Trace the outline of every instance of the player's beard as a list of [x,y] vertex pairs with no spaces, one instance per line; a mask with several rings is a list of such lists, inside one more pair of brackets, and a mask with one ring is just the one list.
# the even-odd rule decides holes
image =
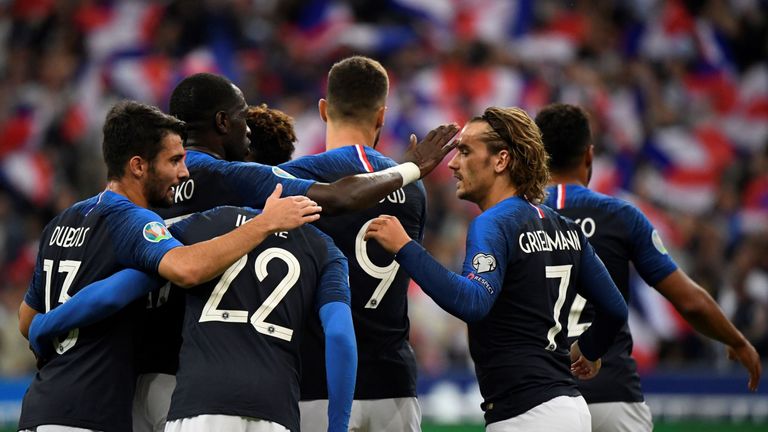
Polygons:
[[149,206],[155,208],[169,208],[173,203],[173,193],[168,191],[170,186],[167,182],[163,182],[159,177],[153,166],[151,164],[148,171],[148,176],[147,180],[144,184],[144,195],[146,198]]

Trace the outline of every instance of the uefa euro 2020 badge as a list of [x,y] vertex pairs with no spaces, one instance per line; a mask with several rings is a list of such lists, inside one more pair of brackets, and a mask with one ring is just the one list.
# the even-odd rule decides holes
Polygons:
[[162,223],[155,221],[153,221],[146,224],[143,229],[143,235],[146,240],[150,242],[157,243],[164,240],[171,238],[171,236],[166,227]]

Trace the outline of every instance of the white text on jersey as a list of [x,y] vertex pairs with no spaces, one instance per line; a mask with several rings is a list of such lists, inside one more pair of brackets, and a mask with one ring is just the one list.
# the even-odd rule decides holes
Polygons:
[[194,193],[195,185],[194,180],[190,178],[176,186],[173,187],[174,199],[174,203],[178,203],[182,201],[191,199]]
[[54,229],[49,242],[49,246],[55,245],[61,247],[79,247],[84,244],[86,235],[90,228],[82,227],[77,227],[77,228],[65,226],[56,226]]
[[581,250],[581,246],[577,230],[568,230],[567,232],[555,231],[554,239],[548,235],[545,231],[541,230],[530,232],[524,232],[519,235],[519,245],[522,251],[526,253],[559,250]]
[[[235,226],[238,227],[249,221],[254,218],[249,218],[244,215],[238,214]],[[277,232],[273,234],[276,235],[276,236],[287,239],[288,233],[287,231],[280,231],[282,232]]]
[[386,200],[392,203],[399,204],[404,204],[406,200],[406,194],[402,188],[391,193],[385,198],[380,200],[379,203],[383,203]]

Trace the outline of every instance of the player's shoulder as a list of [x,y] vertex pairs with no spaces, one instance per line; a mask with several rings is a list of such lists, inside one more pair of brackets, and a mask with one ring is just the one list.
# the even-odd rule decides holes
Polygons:
[[515,230],[528,219],[535,217],[531,211],[536,209],[524,199],[515,196],[505,199],[484,211],[473,220],[472,224],[475,229],[485,229],[494,228],[506,231]]

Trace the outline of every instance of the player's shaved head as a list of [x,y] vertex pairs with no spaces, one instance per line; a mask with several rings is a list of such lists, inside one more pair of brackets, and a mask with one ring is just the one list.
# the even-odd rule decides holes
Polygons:
[[184,139],[186,132],[185,122],[161,112],[157,107],[133,101],[124,101],[116,104],[108,113],[103,128],[103,155],[107,168],[107,175],[109,180],[118,180],[124,175],[126,163],[133,157],[138,156],[151,163],[162,149],[162,141],[168,133],[175,133]]
[[199,73],[188,77],[181,81],[174,89],[169,102],[169,113],[180,120],[190,123],[190,127],[213,127],[215,113],[219,111],[226,111],[241,103],[243,99],[242,94],[230,80],[222,76],[208,73]]
[[353,56],[340,61],[333,65],[329,72],[327,87],[328,117],[334,121],[349,122],[369,121],[373,119],[380,108],[385,106],[389,85],[388,77],[385,69],[379,62],[370,58],[361,56]]
[[581,162],[589,148],[591,140],[591,134],[588,116],[582,108],[570,104],[555,103],[544,107],[537,115],[535,121],[541,131],[544,145],[550,156],[550,169],[556,173],[566,172],[578,166]]

